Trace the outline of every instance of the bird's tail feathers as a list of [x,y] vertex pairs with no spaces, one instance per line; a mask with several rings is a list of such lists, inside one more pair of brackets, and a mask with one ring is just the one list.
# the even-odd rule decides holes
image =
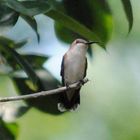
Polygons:
[[78,107],[80,104],[80,92],[79,94],[80,89],[77,89],[74,94],[71,100],[69,100],[66,93],[62,93],[62,95],[60,99],[60,102],[58,104],[58,109],[60,112],[71,111],[75,111]]

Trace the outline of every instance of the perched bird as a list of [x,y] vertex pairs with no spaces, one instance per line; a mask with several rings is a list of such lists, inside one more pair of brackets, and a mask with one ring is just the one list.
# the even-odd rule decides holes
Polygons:
[[[71,45],[69,49],[65,54],[63,57],[62,63],[61,66],[61,73],[60,73],[62,77],[62,82],[63,86],[67,86],[68,87],[69,85],[79,81],[83,79],[86,75],[87,66],[87,62],[86,53],[89,45],[97,42],[89,42],[85,40],[81,39],[76,39]],[[60,94],[60,103],[58,103],[58,110],[60,110],[62,112],[69,110],[75,110],[78,106],[80,103],[80,88],[78,89],[69,89],[65,92]]]

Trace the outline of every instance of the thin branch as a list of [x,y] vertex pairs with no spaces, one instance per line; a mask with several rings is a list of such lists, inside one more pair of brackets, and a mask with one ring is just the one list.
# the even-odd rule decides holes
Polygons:
[[29,94],[17,96],[7,97],[0,98],[0,102],[6,102],[11,101],[24,100],[33,98],[37,98],[43,96],[51,95],[60,93],[70,89],[75,89],[80,87],[89,81],[88,80],[86,77],[84,80],[83,78],[83,80],[70,85],[69,84],[69,88],[66,87],[66,86],[51,90],[38,92],[36,93]]

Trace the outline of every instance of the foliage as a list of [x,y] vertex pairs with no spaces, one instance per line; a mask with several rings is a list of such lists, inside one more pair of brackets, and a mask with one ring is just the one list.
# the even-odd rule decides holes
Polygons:
[[[55,20],[55,27],[57,36],[64,41],[71,42],[74,38],[78,37],[82,37],[89,40],[93,40],[98,41],[101,46],[104,47],[110,36],[112,28],[112,16],[110,8],[108,2],[104,0],[99,0],[101,1],[95,0],[80,1],[70,0],[72,1],[65,0],[58,2],[54,0],[48,0],[50,1],[42,0],[27,1],[7,0],[3,0],[0,4],[1,13],[0,16],[0,26],[15,25],[18,18],[20,16],[34,29],[37,35],[38,40],[39,42],[39,34],[37,30],[37,24],[34,16],[40,14],[44,14],[50,17]],[[29,64],[15,51],[11,48],[17,48],[17,44],[14,44],[14,42],[7,38],[1,37],[0,42],[1,50],[3,50],[6,55],[7,59],[13,59],[11,63],[15,62],[21,66],[32,80],[35,84],[38,78]],[[131,30],[133,22],[133,16],[132,11],[131,4],[129,0],[122,0],[122,5],[123,3],[125,13],[129,24],[129,31]],[[12,66],[15,70],[16,65],[12,64]],[[24,43],[19,46],[20,48]]]
[[[36,31],[38,37],[37,27],[36,20],[35,22],[34,16],[40,14],[45,14],[50,17],[56,21],[56,32],[58,27],[58,29],[59,29],[57,34],[63,39],[65,38],[59,33],[61,32],[63,28],[67,28],[66,33],[67,35],[67,32],[73,34],[73,38],[78,35],[82,36],[84,38],[91,40],[99,41],[101,44],[105,44],[109,38],[112,27],[112,16],[110,8],[107,1],[103,0],[95,0],[79,1],[70,0],[72,1],[65,0],[58,2],[54,0],[47,1],[45,0],[24,1],[10,0],[3,0],[0,5],[2,11],[4,8],[4,13],[2,12],[0,19],[0,25],[4,24],[4,23],[13,25],[16,23],[17,19],[17,15],[18,15],[24,18],[32,28]],[[122,0],[122,5],[123,3],[125,14],[126,12],[127,19],[129,23],[129,31],[131,30],[133,22],[133,18],[131,4],[129,0]],[[66,40],[70,37],[69,35]],[[8,16],[8,18],[4,17]]]
[[0,139],[3,140],[15,140],[18,134],[18,127],[16,123],[4,123],[0,118]]
[[[37,24],[35,17],[36,15],[43,14],[53,19],[54,20],[55,32],[59,39],[65,42],[70,43],[76,38],[80,37],[81,38],[86,38],[84,39],[98,41],[101,47],[105,48],[107,43],[110,38],[112,32],[113,24],[113,17],[112,13],[111,8],[108,1],[104,0],[87,0],[83,1],[79,0],[64,0],[60,1],[52,0],[28,0],[24,1],[12,0],[1,0],[0,5],[0,27],[12,27],[16,24],[19,17],[25,20],[31,27],[35,31],[39,43],[40,39]],[[46,70],[42,66],[44,62],[48,60],[48,56],[43,56],[39,54],[21,54],[17,52],[17,48],[20,48],[25,45],[26,41],[17,42],[2,36],[0,36],[0,61],[0,65],[8,66],[11,68],[10,71],[5,71],[5,75],[7,73],[14,82],[17,87],[18,91],[22,94],[31,93],[43,90],[48,90],[56,87],[61,83],[57,80]],[[54,95],[46,98],[47,99],[39,98],[41,99],[26,101],[29,106],[33,106],[37,108],[42,111],[57,115],[61,113],[57,111],[56,105],[58,101],[58,96]],[[7,127],[9,126],[0,119],[0,128],[4,135],[0,135],[0,139],[8,139],[12,140],[15,139],[17,133],[17,125],[11,125],[15,127]],[[132,28],[133,22],[133,16],[131,4],[130,0],[121,0],[124,10],[129,26],[128,31],[130,32]],[[89,51],[90,55],[92,53],[90,49]],[[16,132],[13,133],[14,129]],[[51,106],[48,105],[51,104]]]

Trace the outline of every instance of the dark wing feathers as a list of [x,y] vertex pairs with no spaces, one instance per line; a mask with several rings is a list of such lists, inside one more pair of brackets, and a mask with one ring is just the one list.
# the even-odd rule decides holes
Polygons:
[[62,61],[61,66],[61,70],[60,74],[62,78],[62,82],[63,86],[65,85],[64,78],[64,55]]
[[86,77],[87,67],[87,58],[84,59],[86,59],[85,62],[85,68],[84,77]]

